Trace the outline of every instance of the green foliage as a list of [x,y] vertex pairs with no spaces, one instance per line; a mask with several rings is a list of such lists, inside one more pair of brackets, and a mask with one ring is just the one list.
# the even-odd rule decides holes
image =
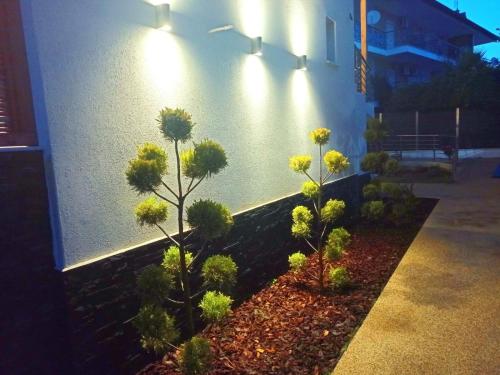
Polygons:
[[207,199],[195,201],[187,210],[187,220],[190,226],[196,230],[203,239],[210,240],[220,237],[228,233],[234,223],[230,211],[222,204]]
[[199,305],[202,310],[202,316],[206,321],[211,322],[217,322],[230,314],[231,310],[231,305],[233,301],[230,297],[223,294],[219,292],[207,291],[203,297]]
[[299,238],[306,238],[310,236],[311,232],[311,223],[314,218],[313,214],[311,212],[307,207],[303,206],[296,206],[292,212],[292,218],[293,222],[292,227],[292,236]]
[[416,208],[416,199],[412,193],[406,190],[405,192],[400,200],[393,202],[390,209],[389,218],[392,223],[397,226],[403,225],[411,222]]
[[[164,256],[163,260],[162,265],[166,271],[175,276],[180,276],[181,271],[180,252],[179,248],[176,246],[171,246],[164,252]],[[189,266],[193,260],[193,254],[187,251],[185,253],[186,265]]]
[[500,67],[488,63],[480,53],[464,54],[456,65],[451,65],[443,72],[434,76],[430,82],[406,86],[395,90],[387,107],[391,111],[403,111],[453,109],[457,107],[466,108],[474,108],[496,112],[500,105],[500,71]]
[[307,262],[307,256],[300,252],[298,252],[291,254],[288,258],[288,260],[290,268],[293,272],[297,272],[305,266]]
[[167,155],[162,149],[155,145],[148,143],[139,147],[138,150],[137,157],[129,161],[128,167],[126,171],[126,176],[129,184],[140,194],[150,192],[161,184],[162,178],[167,172]]
[[341,153],[335,150],[331,150],[326,152],[323,159],[328,172],[335,174],[340,173],[344,171],[348,168],[350,164],[347,158]]
[[374,222],[379,221],[384,218],[385,209],[385,205],[383,201],[381,200],[375,200],[373,201],[365,202],[362,207],[361,212],[363,217],[369,220]]
[[194,124],[190,114],[182,109],[178,108],[177,109],[165,108],[160,111],[160,115],[157,121],[160,125],[160,129],[166,139],[172,142],[179,141],[183,143],[191,139],[191,134]]
[[348,231],[341,227],[340,228],[336,228],[331,231],[326,242],[325,247],[327,258],[332,261],[340,259],[344,252],[345,248],[349,245],[351,236]]
[[175,327],[175,322],[174,318],[168,315],[161,307],[154,305],[145,305],[140,310],[137,316],[131,321],[140,334],[141,336],[141,344],[144,349],[148,351],[152,351],[160,355],[164,354],[169,347],[169,343],[175,342],[178,338],[179,334]]
[[310,135],[310,138],[315,144],[320,145],[324,145],[328,143],[329,141],[330,136],[331,132],[329,129],[325,128],[319,128],[310,132],[309,137]]
[[312,156],[308,155],[296,155],[298,156],[294,156],[289,159],[289,167],[294,171],[298,173],[303,173],[307,172],[311,165],[312,161]]
[[378,152],[367,153],[361,163],[361,169],[366,172],[376,173],[379,174],[383,174],[384,170],[384,166],[388,159],[389,159],[389,155],[382,151]]
[[230,256],[215,255],[208,258],[204,263],[202,267],[202,276],[204,280],[204,284],[210,289],[213,289],[221,291],[228,292],[233,288],[236,283],[237,265]]
[[382,182],[380,185],[380,189],[383,196],[389,199],[393,200],[397,200],[401,199],[404,193],[404,189],[400,184],[389,182]]
[[379,119],[371,117],[367,121],[367,128],[364,133],[364,136],[367,142],[371,143],[375,143],[380,142],[387,136],[388,132],[385,123],[380,123]]
[[210,346],[210,342],[204,338],[195,336],[181,346],[179,357],[180,366],[181,370],[184,375],[201,375],[206,373],[209,371],[213,358]]
[[160,306],[164,303],[169,291],[173,288],[174,284],[173,276],[160,266],[153,265],[149,265],[142,271],[137,279],[137,286],[138,292],[143,304]]
[[149,197],[138,205],[135,210],[136,219],[140,226],[146,225],[151,226],[162,223],[162,222],[166,221],[168,214],[168,207],[166,203],[162,201],[160,201],[153,197]]
[[186,150],[181,153],[181,162],[183,175],[190,178],[202,178],[206,176],[210,177],[212,174],[216,174],[218,173],[227,166],[227,158],[224,149],[217,143],[211,140],[207,139],[197,144],[195,144],[194,149],[190,149]]
[[298,206],[293,209],[292,214],[292,218],[294,222],[299,223],[304,223],[309,224],[314,218],[313,214],[311,212],[308,207],[302,206]]
[[383,174],[387,176],[392,176],[396,175],[399,170],[399,163],[396,159],[390,158],[384,163],[383,170]]
[[320,190],[318,184],[312,181],[305,181],[302,187],[302,192],[306,197],[311,199],[315,199],[318,197]]
[[321,220],[326,223],[332,223],[340,218],[344,214],[345,206],[345,201],[331,199],[326,202],[325,206],[321,210]]
[[373,183],[369,183],[363,187],[363,197],[367,200],[375,200],[379,199],[380,195],[380,189],[378,185]]
[[329,271],[328,277],[330,284],[333,288],[341,289],[346,287],[350,282],[350,278],[347,269],[344,267],[334,267],[336,268],[331,268]]

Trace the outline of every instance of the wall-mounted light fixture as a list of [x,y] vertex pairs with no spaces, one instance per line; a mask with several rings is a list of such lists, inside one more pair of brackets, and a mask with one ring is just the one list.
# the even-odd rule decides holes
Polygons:
[[166,31],[170,31],[171,29],[170,18],[170,5],[168,4],[159,4],[155,6],[156,12],[156,25],[157,29]]
[[296,69],[303,70],[307,70],[307,57],[306,55],[302,55],[297,57]]
[[251,39],[251,53],[255,55],[260,56],[262,55],[262,37],[259,36]]

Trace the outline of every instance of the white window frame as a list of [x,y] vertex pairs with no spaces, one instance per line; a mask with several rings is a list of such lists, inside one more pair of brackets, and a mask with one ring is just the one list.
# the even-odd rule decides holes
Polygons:
[[[338,66],[338,59],[337,36],[337,22],[332,18],[327,15],[325,21],[326,43],[326,62],[333,65]],[[330,43],[333,43],[333,60],[331,57],[331,50]],[[333,32],[330,27],[333,26]],[[330,39],[333,38],[333,41]]]

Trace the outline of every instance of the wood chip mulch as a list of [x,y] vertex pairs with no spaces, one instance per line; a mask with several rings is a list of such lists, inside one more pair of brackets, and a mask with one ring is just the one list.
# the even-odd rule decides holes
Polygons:
[[[412,225],[396,228],[361,225],[350,228],[352,241],[343,258],[334,264],[346,266],[352,280],[352,287],[342,292],[331,292],[319,293],[316,282],[305,272],[295,274],[290,272],[280,277],[273,283],[234,310],[233,314],[220,325],[208,327],[200,334],[211,341],[215,360],[210,374],[302,374],[323,374],[333,370],[343,351],[369,311],[436,202],[426,199],[419,201],[417,218]],[[178,374],[174,354],[169,354],[161,361],[151,364],[141,371],[139,375],[164,374]],[[311,255],[307,271],[314,273],[317,268],[317,255]]]

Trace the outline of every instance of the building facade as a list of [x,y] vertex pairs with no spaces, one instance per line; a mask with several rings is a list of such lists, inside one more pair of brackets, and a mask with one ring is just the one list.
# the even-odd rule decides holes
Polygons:
[[[164,145],[155,120],[163,107],[180,107],[191,113],[196,124],[194,140],[209,137],[224,145],[230,166],[215,180],[211,180],[192,198],[207,197],[226,203],[245,224],[250,236],[260,230],[261,215],[284,214],[288,209],[287,197],[296,193],[302,180],[288,170],[288,159],[292,154],[313,152],[307,132],[321,126],[333,130],[331,145],[351,158],[352,167],[348,174],[355,174],[366,147],[362,136],[370,109],[354,78],[354,5],[352,1],[304,0],[273,1],[261,0],[181,0],[161,1],[123,0],[0,0],[0,163],[5,179],[1,181],[11,194],[2,200],[2,247],[11,257],[1,265],[13,275],[7,282],[26,286],[25,300],[46,295],[43,312],[34,302],[10,314],[4,325],[16,326],[16,315],[24,320],[11,333],[14,340],[25,334],[25,344],[41,350],[37,366],[44,373],[60,373],[53,358],[65,358],[73,373],[112,373],[115,365],[137,357],[137,348],[125,348],[135,308],[134,281],[136,273],[148,262],[157,260],[165,243],[157,231],[137,227],[132,210],[140,199],[127,185],[124,172],[138,145],[149,141]],[[15,237],[9,226],[13,219],[25,213],[15,200],[30,197],[32,190],[39,199],[40,214]],[[13,346],[6,368],[10,370],[30,365]],[[352,177],[343,182],[340,189],[355,201],[359,190],[358,181]],[[51,317],[52,328],[30,336],[26,326],[37,332],[38,315]],[[17,176],[20,169],[32,177]],[[30,189],[31,183],[44,189]],[[172,220],[168,230],[176,231]]]
[[[477,46],[499,40],[496,35],[470,20],[465,13],[452,10],[435,0],[419,0],[410,2],[401,0],[367,0],[367,17],[368,63],[371,76],[384,77],[391,87],[395,88],[411,84],[429,81],[434,75],[442,72],[447,64],[455,65],[464,53],[470,53]],[[355,23],[356,45],[360,48],[361,35],[359,23]]]

